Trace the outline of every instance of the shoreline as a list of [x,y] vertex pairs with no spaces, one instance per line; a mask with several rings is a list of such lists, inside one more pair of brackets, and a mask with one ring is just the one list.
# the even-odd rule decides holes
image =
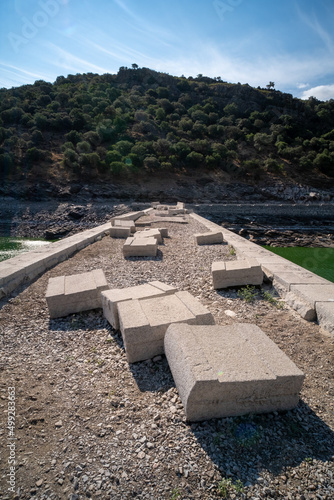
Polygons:
[[[334,246],[334,204],[324,203],[301,204],[285,203],[251,203],[246,201],[242,204],[238,203],[228,203],[222,204],[204,203],[187,206],[197,213],[259,245],[280,246],[295,246],[330,247]],[[7,237],[39,238],[49,240],[54,240],[73,235],[81,231],[106,223],[113,217],[131,211],[149,207],[150,203],[141,203],[130,201],[122,203],[117,200],[83,201],[75,203],[54,200],[44,201],[30,201],[0,198],[0,236]]]

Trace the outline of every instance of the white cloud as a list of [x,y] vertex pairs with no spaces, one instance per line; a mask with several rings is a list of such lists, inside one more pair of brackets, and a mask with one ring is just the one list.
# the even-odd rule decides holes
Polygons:
[[322,40],[324,44],[327,48],[333,55],[334,51],[334,42],[332,37],[320,23],[314,13],[308,15],[304,12],[297,6],[297,10],[300,17],[302,21],[314,31],[318,37]]
[[334,99],[334,84],[329,84],[331,85],[323,85],[314,87],[303,92],[300,98],[303,99],[307,99],[310,97],[314,97],[320,100],[324,100]]
[[50,42],[47,45],[54,53],[56,57],[56,61],[53,61],[57,67],[61,69],[61,70],[66,69],[70,71],[80,73],[85,72],[108,73],[110,69],[99,66],[76,56],[56,45]]
[[303,89],[309,87],[309,84],[301,83],[299,83],[296,85],[298,89]]

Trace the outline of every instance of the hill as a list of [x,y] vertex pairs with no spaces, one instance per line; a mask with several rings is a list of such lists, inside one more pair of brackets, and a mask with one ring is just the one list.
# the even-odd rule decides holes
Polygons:
[[334,100],[323,102],[313,98],[304,101],[271,88],[253,88],[247,84],[233,84],[199,75],[195,78],[176,77],[144,68],[138,68],[135,64],[130,68],[121,67],[116,75],[79,74],[58,77],[54,84],[38,80],[32,85],[0,90],[0,173],[2,180],[1,194],[15,193],[19,196],[34,196],[32,186],[41,186],[36,195],[43,192],[47,196],[57,195],[67,189],[78,192],[84,184],[99,186],[107,192],[110,185],[121,195],[126,195],[126,186],[151,185],[158,192],[174,185],[184,186],[186,191],[188,185],[248,185],[252,187],[280,185],[295,185],[326,189],[334,187]]

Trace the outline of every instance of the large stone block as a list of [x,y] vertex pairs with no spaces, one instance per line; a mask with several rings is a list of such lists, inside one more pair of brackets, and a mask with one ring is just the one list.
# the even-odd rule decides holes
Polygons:
[[218,244],[223,242],[223,233],[220,231],[210,231],[212,232],[208,232],[199,234],[199,233],[194,235],[195,241],[198,245]]
[[114,238],[127,238],[130,236],[131,232],[131,231],[130,227],[114,226],[110,228],[110,236]]
[[113,222],[113,226],[116,227],[118,227],[129,228],[131,233],[134,233],[136,230],[135,223],[133,220],[129,220],[115,219]]
[[254,324],[237,324],[226,326],[194,326],[187,324],[172,324],[167,330],[164,343],[166,356],[178,391],[184,406],[186,416],[189,421],[195,421],[239,415],[291,409],[297,405],[304,378],[303,374],[291,360]]
[[102,300],[102,304],[104,315],[114,329],[119,329],[119,322],[117,306],[118,303],[134,299],[151,298],[164,295],[168,295],[177,292],[176,288],[167,284],[157,281],[153,281],[148,283],[131,287],[120,289],[112,289],[101,292]]
[[136,236],[131,238],[132,237],[127,238],[123,247],[123,253],[124,257],[155,257],[157,254],[158,246],[158,242],[156,238],[152,236],[150,237],[140,237]]
[[291,292],[306,302],[314,309],[315,309],[317,302],[330,302],[334,301],[334,284],[329,282],[325,284],[317,284],[295,285],[291,285]]
[[102,269],[98,269],[90,272],[75,275],[50,278],[46,293],[46,299],[51,318],[56,318],[83,311],[102,307],[101,292],[109,288]]
[[329,302],[316,302],[316,309],[317,317],[319,325],[330,333],[334,335],[334,301]]
[[162,235],[160,229],[156,228],[147,228],[149,229],[145,229],[135,232],[137,233],[133,236],[136,238],[146,238],[153,237],[157,239],[158,244],[162,244]]
[[323,278],[305,270],[306,271],[298,271],[289,273],[285,272],[274,274],[273,284],[278,283],[282,286],[288,291],[290,291],[292,285],[311,284],[329,284],[329,282]]
[[159,297],[138,300],[134,300],[118,303],[118,312],[121,331],[128,361],[131,363],[151,358],[156,355],[163,354],[164,350],[164,336],[166,331],[170,324],[178,322],[179,323],[185,322],[191,324],[214,324],[214,319],[211,313],[195,298],[187,292],[176,292],[175,294]]
[[260,285],[263,281],[263,273],[261,267],[255,259],[246,259],[248,260],[225,261],[212,262],[212,276],[214,289],[219,289],[232,286],[255,285]]

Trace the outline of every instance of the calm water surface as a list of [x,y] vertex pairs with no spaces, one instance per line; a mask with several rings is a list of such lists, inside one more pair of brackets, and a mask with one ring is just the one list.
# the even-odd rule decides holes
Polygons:
[[276,254],[281,256],[330,281],[334,282],[334,248],[319,248],[297,247],[275,247],[265,246],[265,248]]
[[50,242],[36,239],[30,239],[10,237],[0,237],[0,261],[2,261],[16,256],[22,253],[30,251],[39,249],[44,246],[50,244]]

